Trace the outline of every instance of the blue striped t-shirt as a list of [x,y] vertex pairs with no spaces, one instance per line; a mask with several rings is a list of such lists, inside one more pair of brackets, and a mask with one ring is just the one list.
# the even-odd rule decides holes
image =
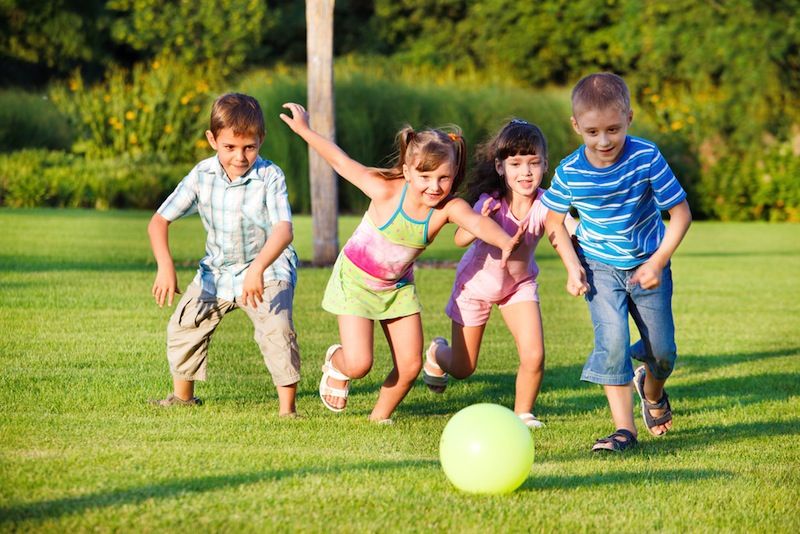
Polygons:
[[[242,294],[246,270],[261,250],[272,231],[273,226],[282,221],[292,222],[284,174],[280,168],[272,162],[259,157],[246,174],[231,183],[222,167],[216,155],[198,163],[159,208],[157,213],[171,221],[198,211],[207,233],[205,256],[201,260],[195,280],[205,291],[230,302]],[[298,259],[294,247],[290,244],[264,272],[263,279],[285,281],[295,286]]]
[[577,210],[580,220],[576,235],[586,257],[624,269],[633,268],[643,263],[656,251],[664,235],[665,226],[661,218],[661,211],[670,209],[684,200],[686,194],[655,144],[637,137],[627,136],[624,148],[618,161],[610,167],[596,168],[586,158],[583,145],[561,161],[555,172],[551,185],[541,199],[548,208],[558,213],[566,213],[571,205]]

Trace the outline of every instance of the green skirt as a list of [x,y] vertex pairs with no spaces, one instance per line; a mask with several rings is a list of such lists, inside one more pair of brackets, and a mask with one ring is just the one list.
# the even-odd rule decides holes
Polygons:
[[326,311],[338,315],[351,315],[376,320],[382,320],[408,316],[418,313],[422,310],[413,281],[398,283],[385,289],[374,289],[386,286],[386,282],[371,276],[354,265],[344,254],[340,253],[334,266],[323,297],[322,306]]

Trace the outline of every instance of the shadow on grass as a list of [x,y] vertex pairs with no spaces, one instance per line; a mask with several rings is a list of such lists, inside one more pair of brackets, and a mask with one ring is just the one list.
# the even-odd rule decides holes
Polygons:
[[282,469],[252,473],[173,480],[127,489],[110,491],[8,507],[0,507],[0,526],[33,519],[40,520],[79,514],[87,510],[106,508],[139,503],[152,499],[164,499],[265,482],[277,481],[288,477],[322,475],[356,471],[383,471],[416,467],[437,467],[439,462],[429,461],[366,462],[340,465],[333,467],[302,467],[294,469]]
[[742,352],[731,354],[725,354],[679,355],[677,362],[677,368],[692,372],[705,371],[723,366],[735,365],[742,363],[749,363],[754,361],[800,355],[800,347],[791,347],[778,350],[751,352]]
[[530,476],[520,488],[518,492],[554,489],[569,489],[602,486],[625,485],[640,485],[643,480],[650,480],[659,484],[693,482],[701,480],[717,478],[730,475],[725,471],[702,469],[665,469],[644,474],[640,471],[616,471],[583,476],[579,475],[557,476],[559,475]]

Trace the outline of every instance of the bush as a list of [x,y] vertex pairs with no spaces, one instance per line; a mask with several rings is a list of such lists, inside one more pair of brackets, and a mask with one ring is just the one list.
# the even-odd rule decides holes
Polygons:
[[168,57],[163,57],[147,65],[138,64],[130,71],[114,67],[109,70],[103,83],[86,88],[79,73],[75,74],[66,87],[62,85],[51,90],[52,99],[71,119],[80,133],[80,141],[73,147],[73,151],[84,154],[90,159],[104,159],[126,154],[136,157],[153,156],[172,161],[191,161],[207,150],[207,144],[203,132],[207,129],[210,107],[219,84],[215,63],[208,63],[202,68],[190,68]]
[[80,207],[100,209],[117,208],[151,209],[160,203],[191,168],[185,164],[170,164],[157,160],[122,158],[106,160],[87,160],[82,156],[61,152],[50,152],[42,150],[24,150],[7,155],[0,155],[0,205],[12,207]]
[[73,132],[66,117],[59,111],[47,97],[15,90],[0,91],[0,152],[8,152],[25,148],[43,148],[57,150],[69,149],[73,140]]
[[756,220],[800,222],[800,150],[789,142],[776,143],[764,150],[740,154],[732,153],[725,156],[705,174],[700,185],[701,197],[705,203],[704,210],[713,218],[725,221],[743,221]]

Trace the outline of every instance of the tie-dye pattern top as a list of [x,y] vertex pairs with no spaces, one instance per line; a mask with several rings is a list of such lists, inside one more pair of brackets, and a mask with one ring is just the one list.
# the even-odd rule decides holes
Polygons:
[[343,248],[335,264],[323,297],[322,306],[325,310],[338,315],[350,315],[378,320],[408,316],[422,311],[414,283],[413,270],[414,262],[428,244],[428,226],[433,208],[424,220],[416,220],[408,216],[402,208],[407,186],[403,190],[398,207],[386,223],[379,227],[366,215]]
[[402,207],[408,184],[405,184],[398,207],[386,223],[378,228],[367,213],[344,247],[343,254],[357,267],[372,277],[385,283],[372,289],[381,290],[413,281],[413,263],[428,245],[428,224],[434,209],[430,210],[425,220],[416,220],[410,217],[403,211]]

